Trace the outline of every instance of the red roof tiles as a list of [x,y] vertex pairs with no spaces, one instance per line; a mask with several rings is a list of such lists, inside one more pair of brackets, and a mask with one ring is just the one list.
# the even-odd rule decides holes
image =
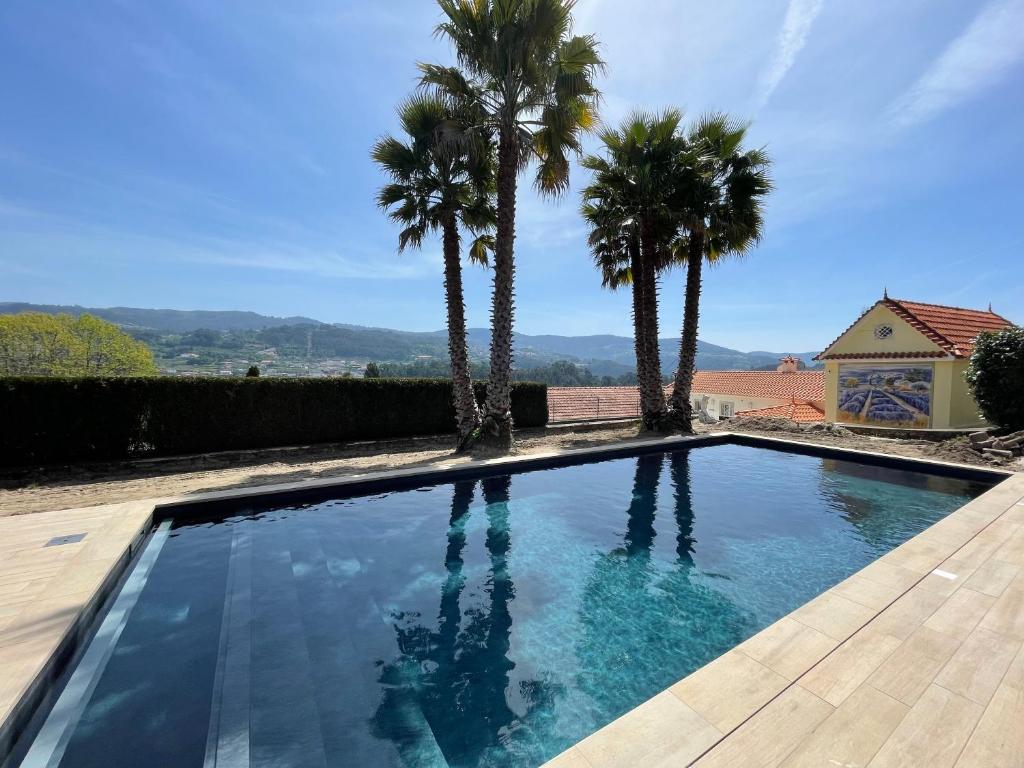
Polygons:
[[799,400],[824,401],[825,374],[823,370],[811,371],[784,372],[772,371],[696,371],[692,388],[694,394],[718,394],[783,400],[787,401],[795,398]]
[[737,417],[777,417],[803,423],[808,422],[822,422],[826,418],[823,410],[812,403],[795,401],[789,404],[765,408],[736,412]]
[[1010,321],[991,311],[984,311],[892,299],[886,299],[887,305],[897,314],[956,357],[968,357],[973,350],[974,341],[981,332],[999,330],[1013,326]]
[[560,422],[639,417],[640,413],[638,387],[620,386],[618,387],[549,387],[547,395],[550,422]]
[[[696,371],[692,388],[693,395],[703,394],[758,398],[783,401],[824,401],[825,371],[782,372],[773,371]],[[549,421],[558,422],[640,417],[639,393],[637,387],[624,386],[620,387],[548,387]],[[671,395],[672,387],[666,386],[666,396]]]
[[[1010,321],[993,312],[893,299],[886,296],[866,311],[815,359],[934,358],[949,356],[960,358],[969,357],[973,349],[974,341],[981,332],[999,330],[1013,325]],[[833,346],[869,312],[881,303],[941,348],[944,352],[885,352],[828,354],[828,349]]]

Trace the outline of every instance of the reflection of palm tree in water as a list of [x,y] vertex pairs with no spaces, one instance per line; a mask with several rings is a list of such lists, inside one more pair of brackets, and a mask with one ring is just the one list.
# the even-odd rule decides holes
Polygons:
[[673,453],[670,459],[670,474],[674,492],[675,510],[675,517],[677,525],[677,544],[676,549],[678,562],[692,565],[695,541],[693,537],[694,515],[692,505],[690,459],[689,452],[684,450]]
[[689,452],[681,451],[670,455],[670,475],[673,486],[674,517],[677,528],[675,561],[653,558],[658,486],[665,456],[659,455],[638,457],[624,546],[598,556],[584,589],[579,616],[583,635],[576,648],[578,663],[577,686],[593,700],[593,727],[604,724],[740,642],[748,633],[750,619],[719,593],[707,586],[694,568],[694,518],[690,487]]
[[[507,704],[506,691],[514,664],[508,657],[512,622],[509,605],[516,595],[507,567],[511,544],[508,505],[510,476],[482,480],[488,523],[485,542],[489,557],[486,606],[476,605],[463,609],[459,602],[465,585],[462,554],[466,544],[466,529],[476,481],[455,484],[445,563],[447,577],[442,589],[437,632],[414,621],[395,627],[400,656],[383,666],[379,679],[386,691],[372,722],[376,733],[395,742],[407,765],[423,765],[422,723],[412,720],[421,712],[444,756],[451,765],[477,765],[488,752],[499,746],[499,736],[512,728],[518,718]],[[542,683],[525,683],[524,697],[530,702],[530,711],[547,697]],[[490,764],[500,765],[500,755],[493,755]]]

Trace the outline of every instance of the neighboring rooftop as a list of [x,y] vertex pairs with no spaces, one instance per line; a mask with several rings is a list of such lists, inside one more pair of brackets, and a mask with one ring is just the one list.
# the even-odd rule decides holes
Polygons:
[[793,400],[791,403],[783,405],[765,408],[742,411],[737,411],[736,416],[743,417],[764,417],[783,418],[798,422],[823,422],[825,418],[824,410],[812,403],[804,401]]
[[696,371],[691,391],[701,394],[722,394],[789,401],[793,399],[811,401],[824,401],[825,374],[823,370],[787,371]]
[[[815,359],[847,359],[873,357],[884,358],[911,358],[942,357],[967,358],[972,353],[975,339],[983,331],[995,331],[1014,326],[1012,322],[990,310],[977,310],[890,298],[886,295],[862,314]],[[898,351],[867,354],[863,353],[830,354],[829,350],[868,314],[879,305],[883,305],[939,347],[943,352]]]
[[[691,391],[697,395],[707,394],[777,400],[782,408],[793,402],[808,403],[824,401],[825,374],[823,370],[790,372],[768,371],[696,371]],[[553,422],[562,422],[636,417],[640,415],[639,392],[636,386],[619,386],[615,387],[548,387],[549,418]],[[666,386],[666,395],[671,395],[672,387]],[[801,414],[808,415],[808,411],[802,409]],[[813,420],[823,420],[823,415]]]

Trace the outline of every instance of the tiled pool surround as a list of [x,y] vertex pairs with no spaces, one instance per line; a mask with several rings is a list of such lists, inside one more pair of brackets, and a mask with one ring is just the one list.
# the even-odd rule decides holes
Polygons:
[[[675,447],[734,442],[909,468],[922,464],[880,455],[799,445],[783,441],[722,434],[696,438],[668,438],[621,446],[490,461],[454,469],[405,470],[358,477],[348,481],[328,480],[269,487],[218,492],[190,497],[23,516],[0,521],[0,531],[11,534],[1,545],[14,556],[23,574],[42,590],[29,606],[0,597],[0,659],[5,676],[0,681],[0,716],[4,717],[4,736],[9,740],[25,723],[28,708],[38,703],[60,662],[67,660],[69,648],[81,635],[104,592],[113,587],[113,574],[126,565],[134,542],[171,509],[179,516],[184,508],[202,516],[227,501],[255,496],[268,500],[323,497],[362,494],[369,490],[394,489],[491,474],[497,469],[522,470],[661,451]],[[866,569],[866,573],[884,561],[905,556],[908,564],[918,568],[954,545],[972,530],[972,524],[986,516],[977,510],[991,506],[1000,485]],[[845,582],[792,614],[801,626],[819,624],[825,636],[838,643],[856,621],[844,617],[845,600],[863,608],[848,596],[882,606],[885,590]],[[33,542],[71,531],[88,533],[86,541],[53,549],[75,549],[66,563],[36,562],[24,555]],[[801,634],[800,627],[774,625],[745,643],[773,645],[771,639]],[[931,466],[965,477],[995,476],[978,470],[928,461]],[[741,713],[720,720],[711,728],[722,735]],[[811,660],[826,643],[802,643]],[[792,676],[801,664],[789,659],[777,663]],[[19,571],[6,566],[0,573],[19,579]],[[738,711],[746,705],[740,695],[733,704]],[[719,664],[714,661],[691,678]],[[661,699],[662,695],[641,706],[639,710]]]

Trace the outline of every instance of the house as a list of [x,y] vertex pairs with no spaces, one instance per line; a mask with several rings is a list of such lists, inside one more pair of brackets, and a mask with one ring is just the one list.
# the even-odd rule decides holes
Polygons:
[[[696,371],[691,391],[694,405],[698,408],[702,402],[713,417],[724,418],[735,415],[758,415],[779,416],[800,421],[822,421],[824,417],[824,370],[799,371],[797,358],[785,357],[776,371]],[[562,422],[636,417],[641,414],[638,387],[621,386],[617,387],[548,387],[549,418],[553,422]],[[672,393],[670,385],[666,390],[666,397]]]
[[705,407],[710,415],[717,418],[727,418],[733,416],[773,416],[802,421],[823,421],[825,377],[822,370],[798,370],[798,360],[790,356],[782,358],[776,371],[696,371],[691,389],[693,404],[696,409],[707,396]]
[[938,305],[890,298],[885,294],[815,358],[825,362],[825,410],[828,421],[886,427],[949,429],[983,426],[984,422],[964,378],[975,339],[981,332],[999,330],[1013,325],[1010,321],[993,312]]

